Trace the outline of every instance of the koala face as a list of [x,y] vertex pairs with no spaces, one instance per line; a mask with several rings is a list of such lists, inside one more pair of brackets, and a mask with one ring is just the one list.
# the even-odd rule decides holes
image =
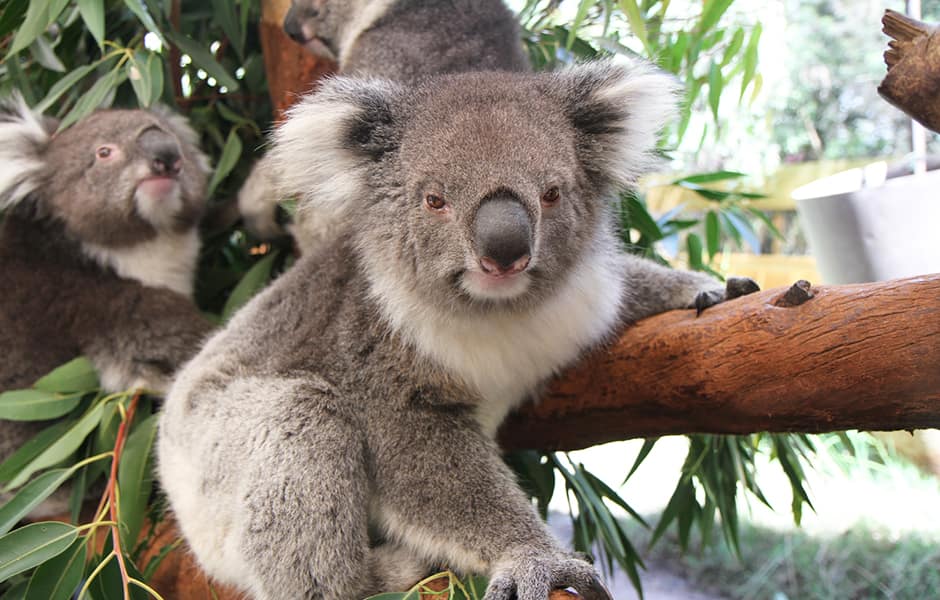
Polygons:
[[336,60],[335,50],[340,42],[337,38],[343,26],[356,9],[367,4],[369,0],[292,0],[282,26],[286,34],[314,55]]
[[383,80],[335,79],[292,111],[277,134],[273,157],[286,192],[302,196],[302,208],[316,211],[318,219],[333,219],[354,234],[356,246],[373,279],[394,280],[394,286],[445,310],[516,310],[545,300],[576,269],[587,268],[599,251],[612,252],[611,188],[630,184],[647,168],[658,130],[672,112],[674,81],[641,63],[619,66],[604,62],[581,65],[555,74],[479,73],[438,77],[407,89]]
[[181,232],[195,227],[204,207],[204,196],[208,166],[205,159],[195,146],[195,134],[185,125],[159,114],[136,110],[110,110],[97,112],[53,137],[44,157],[46,168],[43,197],[48,211],[62,219],[70,232],[82,241],[108,247],[127,246],[153,238],[161,232]]

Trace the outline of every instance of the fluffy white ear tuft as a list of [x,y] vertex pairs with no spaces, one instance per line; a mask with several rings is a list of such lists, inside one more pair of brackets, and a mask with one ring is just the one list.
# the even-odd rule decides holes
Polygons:
[[41,185],[44,166],[43,154],[51,138],[51,133],[42,116],[31,111],[19,93],[15,93],[10,97],[0,101],[0,210],[10,207],[20,202]]
[[633,185],[641,174],[649,170],[656,162],[655,150],[658,134],[664,126],[676,113],[677,98],[680,86],[673,77],[642,60],[630,60],[625,62],[597,61],[573,66],[554,74],[560,80],[568,115],[577,130],[581,160],[588,172],[616,185],[625,186]]
[[286,120],[275,130],[273,146],[268,156],[280,197],[297,197],[299,211],[315,211],[317,220],[337,223],[350,209],[361,205],[361,199],[368,194],[368,169],[385,154],[395,148],[398,139],[390,133],[395,128],[392,103],[402,91],[395,83],[380,79],[358,79],[337,77],[328,81],[315,93],[306,97],[289,110]]

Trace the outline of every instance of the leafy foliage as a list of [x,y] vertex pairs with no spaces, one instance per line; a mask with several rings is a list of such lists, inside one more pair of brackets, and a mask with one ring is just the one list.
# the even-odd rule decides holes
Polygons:
[[[259,0],[188,2],[177,0],[8,0],[0,10],[0,95],[18,88],[29,104],[58,118],[64,128],[100,107],[169,105],[188,116],[217,167],[210,183],[212,213],[221,214],[242,182],[272,120],[257,29]],[[0,419],[54,420],[0,466],[0,483],[12,497],[0,510],[0,589],[6,585],[5,598],[117,598],[160,597],[145,584],[164,557],[180,543],[169,544],[143,565],[142,554],[163,514],[153,495],[152,452],[155,430],[154,399],[133,393],[103,394],[88,360],[76,359],[37,381],[32,388],[0,394]],[[610,53],[648,56],[688,84],[681,121],[668,138],[673,147],[684,136],[692,110],[705,106],[718,124],[718,107],[729,95],[741,98],[761,87],[756,55],[761,26],[725,26],[723,17],[733,0],[706,0],[699,15],[676,17],[668,0],[578,0],[573,18],[566,23],[560,15],[561,0],[528,0],[520,11],[527,51],[537,69]],[[668,510],[656,527],[657,537],[675,522],[684,541],[693,523],[706,532],[719,517],[726,542],[737,547],[736,504],[739,488],[765,500],[752,474],[756,452],[774,452],[794,485],[794,516],[808,500],[802,488],[801,461],[812,448],[807,438],[693,436],[688,458]],[[622,232],[629,249],[666,263],[663,247],[685,248],[690,267],[715,273],[712,260],[725,244],[752,244],[755,220],[769,223],[754,204],[761,196],[733,186],[742,174],[723,171],[681,178],[673,184],[691,189],[711,203],[705,214],[689,215],[678,209],[654,218],[639,195],[625,193],[620,204]],[[571,506],[577,550],[600,553],[607,569],[618,563],[639,589],[640,558],[611,509],[616,506],[646,525],[619,494],[567,455],[526,452],[507,457],[545,515],[559,475]],[[291,253],[285,242],[260,244],[228,219],[207,224],[197,283],[197,301],[203,310],[223,321],[290,263]],[[67,482],[72,482],[71,523],[37,523],[15,528],[20,520]],[[446,583],[452,598],[480,598],[486,582],[476,577],[462,581],[450,575]],[[92,519],[81,523],[81,507],[89,493],[104,488]],[[425,581],[409,594],[382,594],[382,600],[414,597]],[[649,441],[638,459],[638,465],[655,442]]]

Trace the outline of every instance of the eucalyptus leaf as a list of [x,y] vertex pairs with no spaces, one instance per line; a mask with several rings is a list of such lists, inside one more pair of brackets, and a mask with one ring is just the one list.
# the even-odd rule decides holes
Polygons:
[[124,81],[126,75],[122,69],[114,68],[95,82],[95,83],[80,99],[66,116],[62,120],[59,125],[60,131],[87,116],[104,103],[106,99],[113,90]]
[[136,426],[128,437],[121,458],[118,473],[118,488],[121,500],[119,510],[120,533],[124,547],[130,548],[135,545],[141,529],[153,486],[152,464],[152,451],[157,429],[158,414],[146,418]]
[[78,530],[74,525],[58,522],[40,522],[24,526],[0,537],[0,583],[15,575],[35,567],[57,556],[67,550],[78,537]]
[[91,361],[84,357],[78,357],[58,367],[35,382],[33,387],[37,389],[52,392],[84,392],[97,389],[99,385],[97,373]]
[[225,86],[229,92],[238,90],[239,84],[217,61],[210,51],[184,34],[171,31],[165,32],[174,44],[183,52],[191,57],[193,63],[205,70],[211,77],[215,78],[219,86]]
[[259,291],[266,286],[269,281],[274,262],[279,253],[275,251],[269,254],[256,263],[242,278],[232,291],[224,307],[222,314],[224,320],[228,321],[237,309],[245,304]]
[[50,15],[50,11],[54,2],[50,0],[31,0],[28,5],[24,21],[20,25],[12,41],[6,51],[6,56],[12,56],[29,46],[37,37],[43,33],[52,22],[56,15]]
[[100,63],[100,61],[95,63],[74,68],[67,73],[52,86],[46,95],[33,109],[40,113],[46,112],[64,93],[73,89],[75,85],[96,68]]
[[99,402],[92,407],[79,419],[71,422],[60,438],[53,442],[20,470],[7,484],[5,491],[17,488],[24,484],[32,474],[41,469],[52,466],[62,461],[76,451],[84,440],[96,426],[107,403]]
[[104,50],[105,20],[105,4],[104,0],[77,0],[77,5],[82,18],[88,30],[96,40],[100,49]]
[[169,45],[161,29],[156,23],[150,14],[146,5],[140,0],[124,0],[124,4],[133,12],[150,33],[154,33],[165,47]]
[[217,187],[228,175],[236,165],[243,151],[243,146],[236,128],[233,128],[229,134],[227,139],[217,166],[210,181],[208,188],[207,195],[210,196],[214,193]]
[[29,581],[24,600],[69,600],[73,596],[80,584],[84,570],[88,544],[84,538],[78,538],[64,552],[40,565],[34,572]]
[[0,483],[5,483],[11,480],[26,466],[50,446],[58,440],[73,422],[67,421],[60,421],[44,429],[18,449],[0,465]]
[[25,16],[30,3],[29,0],[8,0],[0,13],[0,38],[4,38],[9,34],[16,29]]
[[20,489],[14,497],[0,507],[0,535],[7,533],[22,519],[51,495],[73,474],[74,470],[62,468],[49,471],[38,476]]
[[43,36],[38,36],[30,45],[30,51],[35,60],[42,66],[49,70],[61,73],[66,71],[66,67],[58,57],[47,39]]
[[26,421],[47,420],[63,416],[74,410],[81,400],[81,394],[66,395],[34,389],[16,390],[0,393],[0,419],[19,421]]

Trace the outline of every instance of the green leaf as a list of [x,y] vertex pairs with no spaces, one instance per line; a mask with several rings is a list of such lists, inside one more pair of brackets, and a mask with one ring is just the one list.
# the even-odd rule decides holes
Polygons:
[[743,45],[745,34],[744,29],[740,27],[736,29],[731,41],[725,50],[721,63],[722,67],[727,66],[739,51]]
[[85,93],[59,124],[59,132],[74,123],[89,115],[103,103],[111,91],[123,82],[126,75],[124,71],[118,68],[114,68],[95,82],[93,86]]
[[646,458],[655,445],[659,438],[646,438],[630,470],[624,479],[623,483],[626,483],[632,476]]
[[55,369],[35,382],[33,387],[37,389],[52,392],[85,392],[97,389],[99,385],[97,374],[93,364],[86,357],[78,357]]
[[[228,39],[237,53],[240,60],[244,58],[244,38],[239,24],[239,20],[235,10],[236,3],[229,0],[211,0],[213,17],[214,21],[219,24]],[[242,10],[247,11],[247,7],[242,6]]]
[[28,585],[28,580],[23,580],[14,585],[0,597],[0,600],[24,600]]
[[703,34],[710,31],[716,26],[723,15],[732,4],[733,0],[705,0],[705,4],[699,25],[698,30]]
[[714,259],[720,248],[720,228],[718,216],[714,211],[707,211],[705,219],[706,247],[710,261]]
[[30,3],[29,0],[10,0],[5,3],[4,9],[0,13],[0,38],[4,38],[18,27],[25,15]]
[[745,52],[743,62],[743,71],[741,87],[739,97],[739,102],[742,100],[746,89],[754,77],[757,67],[759,42],[762,32],[762,27],[759,22],[755,24]]
[[56,464],[65,459],[78,449],[82,442],[97,425],[101,415],[107,403],[99,402],[91,408],[78,420],[70,422],[68,427],[59,438],[46,448],[20,470],[6,486],[5,491],[17,488],[27,481],[32,474],[39,470]]
[[151,92],[149,102],[146,106],[151,106],[159,101],[162,97],[164,85],[164,68],[163,61],[160,56],[154,53],[148,53],[148,58],[146,64],[149,71],[149,77],[151,84]]
[[4,534],[11,530],[21,519],[25,517],[36,507],[55,492],[73,473],[74,469],[63,468],[49,471],[37,477],[22,488],[16,495],[0,508],[0,535]]
[[33,41],[45,31],[57,15],[50,15],[50,11],[53,7],[53,0],[33,0],[29,2],[25,18],[18,30],[6,52],[6,56],[12,56],[29,46]]
[[635,229],[651,241],[657,241],[663,238],[662,232],[655,220],[649,213],[645,206],[631,193],[623,198],[627,209],[627,215],[629,219],[629,227]]
[[246,303],[259,291],[265,287],[269,280],[274,262],[280,251],[273,251],[256,263],[242,278],[232,291],[223,309],[222,315],[224,320],[228,321],[235,312]]
[[65,92],[69,91],[82,79],[96,68],[102,62],[99,61],[90,65],[86,65],[74,68],[61,78],[51,87],[46,95],[33,109],[40,113],[46,112]]
[[148,31],[154,33],[165,47],[169,46],[165,37],[149,12],[147,8],[141,0],[124,0],[124,4],[131,10],[144,25]]
[[687,176],[673,182],[673,185],[680,185],[684,183],[692,183],[697,184],[714,182],[745,177],[746,173],[722,170],[718,171]]
[[24,600],[69,600],[77,590],[81,582],[87,554],[87,541],[83,538],[79,538],[64,552],[40,565],[30,579]]
[[577,11],[568,31],[567,39],[565,43],[565,47],[570,50],[574,44],[578,30],[584,21],[590,8],[595,2],[595,0],[580,0]]
[[119,523],[123,547],[132,548],[136,543],[141,529],[153,486],[152,467],[152,449],[157,430],[158,415],[151,415],[136,426],[128,438],[121,457],[118,474],[118,488],[121,500],[119,507]]
[[704,266],[702,255],[702,243],[700,237],[693,233],[690,233],[686,238],[689,264],[692,269],[698,270],[702,270]]
[[636,0],[620,0],[618,4],[620,8],[626,16],[632,32],[643,45],[647,52],[651,54],[651,50],[646,27],[646,24]]
[[30,45],[30,51],[35,60],[43,67],[49,70],[61,73],[66,71],[66,68],[62,62],[55,53],[48,40],[41,36],[35,39]]
[[82,18],[88,30],[95,39],[99,47],[103,52],[104,47],[105,23],[105,11],[104,0],[78,0],[77,5]]
[[212,196],[216,188],[225,178],[230,173],[237,163],[242,153],[243,145],[237,132],[237,128],[233,128],[229,133],[218,164],[211,179],[208,187],[207,196]]
[[216,60],[209,51],[197,42],[185,35],[167,30],[167,34],[175,45],[184,53],[190,56],[194,64],[205,70],[211,77],[215,78],[219,86],[225,86],[230,93],[239,89],[239,84]]
[[151,71],[148,65],[149,61],[150,53],[137,50],[125,64],[126,75],[130,82],[138,100],[138,104],[143,108],[149,107],[153,97],[152,90]]
[[43,430],[23,445],[0,465],[0,483],[5,483],[9,481],[27,465],[52,444],[61,437],[71,424],[67,421],[60,421]]
[[718,122],[719,118],[718,113],[721,96],[724,84],[720,67],[716,62],[712,62],[710,66],[708,81],[709,91],[708,95],[709,105],[712,111],[714,120]]
[[783,239],[783,235],[765,212],[758,209],[748,207],[746,209],[748,213],[763,222],[772,235],[778,239]]
[[78,530],[74,525],[58,522],[39,522],[22,527],[0,537],[0,582],[5,581],[14,575],[35,567],[64,552],[74,543],[78,536]]
[[15,390],[0,394],[0,419],[19,421],[32,421],[53,419],[69,413],[78,405],[81,399],[81,394],[64,396],[57,393],[33,389]]

